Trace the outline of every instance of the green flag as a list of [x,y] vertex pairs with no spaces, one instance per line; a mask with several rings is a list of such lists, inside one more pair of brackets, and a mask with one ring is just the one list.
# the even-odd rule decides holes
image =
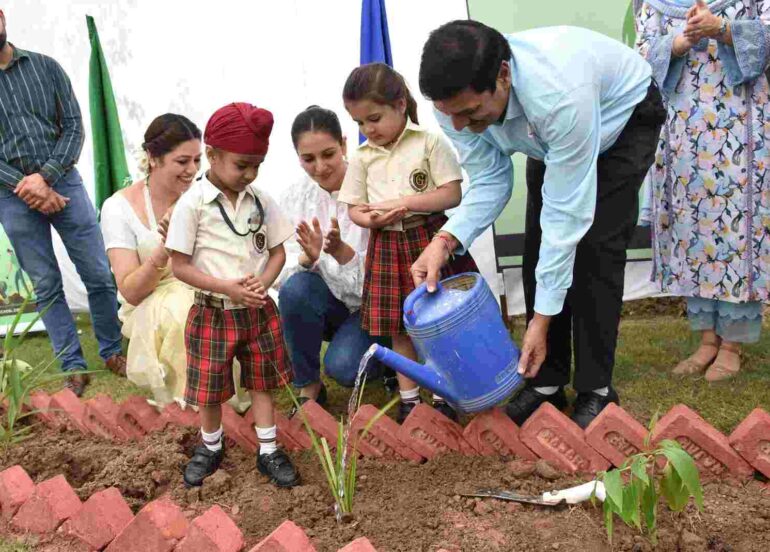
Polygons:
[[95,197],[97,210],[101,209],[103,202],[130,180],[119,118],[107,65],[93,17],[86,15],[91,51],[89,69],[89,98],[92,132],[95,185]]

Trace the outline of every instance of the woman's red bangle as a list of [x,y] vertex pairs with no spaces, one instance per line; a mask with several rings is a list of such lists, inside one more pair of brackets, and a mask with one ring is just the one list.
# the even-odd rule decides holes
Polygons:
[[433,240],[439,239],[444,245],[450,258],[454,258],[454,254],[450,243],[450,239],[446,235],[440,234],[436,234],[433,238]]

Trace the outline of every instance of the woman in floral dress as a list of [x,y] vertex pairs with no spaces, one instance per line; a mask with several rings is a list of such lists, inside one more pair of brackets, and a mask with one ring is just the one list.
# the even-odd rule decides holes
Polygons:
[[675,374],[704,374],[708,382],[730,378],[740,371],[740,344],[758,341],[761,329],[762,305],[770,290],[770,191],[766,182],[770,155],[770,109],[765,71],[770,53],[770,0],[665,0],[645,0],[639,7],[637,22],[638,50],[647,58],[667,103],[668,119],[663,129],[655,163],[648,174],[653,231],[654,277],[664,292],[687,298],[688,315],[693,331],[701,332],[702,338],[698,351],[675,367]]

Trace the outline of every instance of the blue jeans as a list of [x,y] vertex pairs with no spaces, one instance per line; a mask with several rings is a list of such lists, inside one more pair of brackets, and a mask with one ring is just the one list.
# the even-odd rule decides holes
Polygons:
[[[320,352],[322,341],[329,342],[324,358],[325,373],[343,387],[353,387],[361,358],[375,340],[361,328],[359,312],[350,313],[347,307],[333,295],[320,275],[309,272],[298,272],[291,276],[281,287],[279,293],[279,309],[283,330],[294,371],[294,385],[299,389],[320,380]],[[368,379],[381,376],[381,365],[373,359],[368,370]]]
[[53,189],[70,200],[63,210],[50,216],[29,208],[24,202],[7,189],[0,190],[0,221],[14,249],[21,267],[31,278],[37,298],[38,311],[50,305],[42,318],[56,354],[61,361],[63,371],[87,368],[80,344],[74,319],[65,299],[61,275],[52,244],[51,227],[56,229],[87,290],[89,306],[100,355],[105,360],[122,351],[121,331],[117,314],[118,306],[116,290],[95,211],[77,170],[73,168],[54,184]]
[[713,330],[724,340],[732,342],[745,343],[754,343],[759,340],[762,327],[762,302],[735,303],[695,297],[687,297],[688,318],[693,331]]

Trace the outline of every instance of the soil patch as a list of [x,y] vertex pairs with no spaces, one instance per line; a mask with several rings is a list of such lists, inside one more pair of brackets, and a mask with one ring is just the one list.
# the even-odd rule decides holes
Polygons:
[[[367,536],[379,551],[506,551],[596,550],[649,551],[654,549],[641,537],[617,520],[613,548],[608,545],[600,508],[586,504],[575,507],[549,509],[494,500],[462,498],[459,494],[485,486],[534,493],[579,484],[582,479],[561,476],[551,481],[498,457],[468,457],[448,455],[422,465],[386,463],[365,459],[359,463],[360,484],[356,500],[356,521],[340,526],[334,520],[332,505],[317,459],[308,451],[294,456],[303,477],[303,485],[290,490],[274,489],[256,470],[254,456],[237,449],[229,450],[222,470],[199,489],[186,490],[182,484],[181,470],[197,439],[194,429],[174,428],[149,436],[140,443],[119,444],[78,434],[39,428],[32,439],[8,450],[2,458],[1,469],[20,463],[37,483],[62,472],[82,499],[110,486],[119,488],[135,512],[149,501],[169,493],[191,519],[216,503],[228,512],[245,534],[248,550],[288,518],[304,528],[320,552],[335,551],[359,536]],[[770,550],[770,491],[756,481],[740,486],[709,482],[705,488],[705,512],[700,514],[691,508],[680,517],[660,508],[660,542],[656,550],[760,552]],[[54,539],[40,543],[38,550],[67,550],[66,545]]]

